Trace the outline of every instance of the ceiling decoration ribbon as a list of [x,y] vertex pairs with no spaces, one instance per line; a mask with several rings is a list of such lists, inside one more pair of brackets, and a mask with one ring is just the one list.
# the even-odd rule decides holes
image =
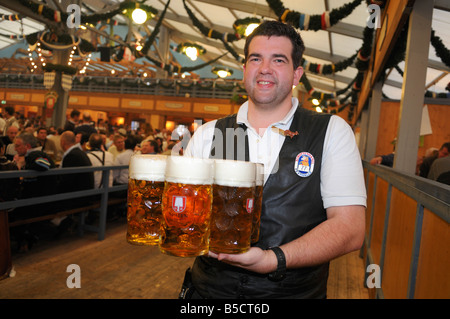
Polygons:
[[301,30],[313,30],[311,31],[325,30],[334,25],[341,20],[351,14],[356,7],[363,1],[361,0],[355,0],[340,7],[332,10],[323,12],[322,14],[310,15],[295,11],[285,8],[281,0],[266,0],[269,6],[281,21],[289,24]]

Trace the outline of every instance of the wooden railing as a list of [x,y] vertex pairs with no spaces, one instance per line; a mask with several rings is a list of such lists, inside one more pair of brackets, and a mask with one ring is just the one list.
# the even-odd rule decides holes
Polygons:
[[[126,191],[129,185],[117,185],[109,187],[108,183],[110,174],[114,169],[126,169],[129,165],[121,165],[118,166],[84,167],[62,168],[49,169],[49,171],[39,172],[31,170],[11,171],[2,171],[0,174],[0,183],[5,183],[7,179],[27,178],[41,176],[51,176],[67,174],[76,174],[90,172],[102,171],[102,187],[97,189],[93,189],[71,192],[0,202],[0,280],[6,278],[9,274],[12,268],[11,250],[9,238],[9,228],[59,217],[75,214],[79,215],[78,234],[83,235],[84,231],[92,231],[97,232],[99,241],[105,239],[107,212],[108,206],[126,202],[126,198],[108,198],[111,192]],[[25,207],[37,204],[47,204],[63,200],[72,199],[75,201],[80,198],[92,196],[93,195],[100,195],[99,199],[91,202],[83,206],[72,209],[66,208],[43,215],[36,216],[25,219],[20,219],[10,223],[8,220],[8,210],[20,207]],[[92,209],[99,209],[99,218],[98,225],[91,225],[85,224],[85,218],[86,212]],[[14,209],[9,213],[14,214]]]
[[[450,265],[450,186],[420,177],[401,173],[388,167],[376,165],[372,165],[365,161],[364,166],[367,194],[366,227],[366,235],[362,253],[366,260],[366,283],[370,282],[369,290],[371,298],[450,298],[450,274],[448,270]],[[380,272],[378,283],[375,272],[378,268]],[[367,268],[370,264],[377,266]]]
[[87,230],[91,230],[97,232],[99,241],[105,238],[106,219],[107,215],[108,197],[111,192],[115,192],[127,190],[128,185],[116,185],[109,188],[109,173],[116,169],[124,169],[128,168],[128,165],[119,165],[117,166],[83,167],[61,168],[50,169],[49,171],[41,172],[29,170],[15,171],[4,171],[0,173],[0,184],[4,179],[17,178],[71,174],[75,174],[100,171],[105,172],[102,175],[102,187],[97,189],[92,189],[37,197],[8,201],[0,202],[0,211],[6,210],[19,207],[24,207],[32,205],[56,202],[62,200],[75,199],[96,195],[101,195],[97,206],[100,210],[99,223],[98,227],[93,228],[88,225],[81,225]]

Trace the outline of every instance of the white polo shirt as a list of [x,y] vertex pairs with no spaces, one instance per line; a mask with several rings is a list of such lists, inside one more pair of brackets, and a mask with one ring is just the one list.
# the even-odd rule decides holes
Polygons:
[[[321,176],[321,193],[325,208],[335,206],[358,205],[366,206],[366,193],[361,160],[352,129],[343,119],[338,116],[333,115],[330,119],[325,137],[322,161]],[[248,102],[243,103],[237,114],[237,122],[245,124],[247,128],[249,144],[249,150],[250,162],[264,163],[266,182],[271,172],[276,172],[279,152],[286,137],[280,133],[278,129],[285,130],[289,129],[298,104],[297,98],[292,98],[292,107],[283,120],[270,124],[261,137],[247,120]],[[191,139],[184,153],[187,156],[205,158],[209,158],[216,120],[205,123],[199,127]],[[299,148],[299,153],[308,151]],[[300,138],[302,133],[298,131]],[[294,170],[294,162],[291,166]]]

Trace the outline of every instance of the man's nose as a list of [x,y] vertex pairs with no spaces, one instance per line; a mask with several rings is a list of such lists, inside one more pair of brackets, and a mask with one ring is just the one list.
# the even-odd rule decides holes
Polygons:
[[266,60],[262,60],[261,64],[260,65],[259,72],[263,74],[271,73],[272,71],[270,63],[270,61]]

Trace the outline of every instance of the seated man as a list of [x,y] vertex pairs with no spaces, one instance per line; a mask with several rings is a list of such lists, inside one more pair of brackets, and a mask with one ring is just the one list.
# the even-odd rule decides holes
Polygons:
[[[64,153],[61,164],[61,168],[74,167],[93,166],[89,158],[83,150],[81,150],[75,139],[75,134],[70,131],[62,132],[60,143]],[[66,174],[60,176],[60,191],[61,193],[92,189],[94,186],[94,176],[93,172],[86,172],[88,173]],[[80,198],[76,200],[70,200],[71,206],[75,205],[80,206],[81,202],[85,202],[86,198]]]
[[[37,140],[31,133],[22,133],[14,138],[14,144],[18,157],[24,158],[24,162],[20,162],[19,169],[42,171],[46,171],[56,166],[51,158],[44,152],[42,152]],[[23,178],[21,186],[21,190],[18,197],[21,199],[51,195],[56,194],[57,184],[57,180],[56,176],[39,176]],[[9,212],[9,221],[31,218],[49,214],[54,210],[54,203],[44,203],[20,207]],[[20,251],[24,251],[29,249],[36,242],[38,238],[35,233],[39,225],[35,224],[29,224],[13,228],[11,233],[11,237],[17,240]]]
[[39,143],[42,148],[42,152],[43,151],[51,157],[54,162],[56,162],[56,158],[58,151],[56,146],[53,140],[52,140],[47,137],[48,133],[47,129],[44,127],[40,127],[37,131],[37,138]]
[[[115,165],[129,165],[131,157],[134,153],[134,150],[137,144],[137,139],[133,136],[128,136],[125,142],[125,151],[117,156],[115,160]],[[127,167],[127,169],[123,169],[114,171],[114,184],[128,184],[128,175],[129,171]]]
[[[115,158],[114,165],[129,165],[131,157],[134,153],[134,150],[137,144],[137,139],[133,136],[128,136],[125,142],[125,150]],[[114,185],[121,185],[128,184],[128,180],[129,170],[128,168],[124,169],[114,170],[113,174],[114,178]],[[117,197],[127,197],[127,191],[120,191],[111,193],[112,196]]]
[[[89,141],[90,150],[86,152],[93,166],[110,166],[114,164],[113,154],[103,150],[102,149],[103,138],[102,138],[101,134],[95,133],[90,136]],[[102,185],[102,173],[103,172],[99,171],[94,173],[94,180],[95,188],[100,188]],[[109,186],[111,187],[113,184],[113,179],[112,170],[109,173]]]
[[7,130],[5,136],[1,136],[0,138],[5,146],[4,157],[5,155],[8,160],[13,160],[14,156],[18,153],[15,151],[14,144],[14,140],[17,135],[19,131],[19,129],[15,126],[10,126]]
[[[41,171],[45,171],[56,167],[52,159],[44,152],[40,150],[41,148],[38,143],[38,141],[31,133],[23,133],[15,138],[14,143],[17,155],[25,158],[24,162],[18,165],[19,169]],[[56,176],[38,176],[36,177],[24,178],[21,187],[20,198],[28,198],[56,194],[57,182]],[[13,218],[19,218],[19,215],[24,218],[33,217],[48,213],[51,205],[47,203],[24,207],[20,209],[21,213],[15,212]]]

